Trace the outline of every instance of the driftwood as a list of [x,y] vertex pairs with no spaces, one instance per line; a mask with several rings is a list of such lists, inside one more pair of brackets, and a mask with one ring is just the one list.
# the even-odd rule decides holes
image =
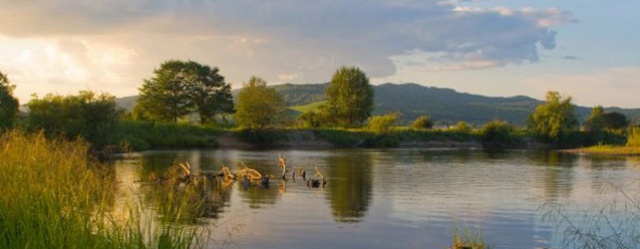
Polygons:
[[296,181],[295,180],[296,175],[298,175],[302,176],[304,182],[305,180],[306,182],[306,172],[303,168],[298,166],[294,172],[292,174],[292,180]]
[[249,180],[254,181],[261,180],[263,177],[261,173],[260,173],[256,170],[252,168],[250,168],[244,164],[242,164],[243,166],[243,168],[237,171],[236,174],[238,177],[242,177],[243,178],[246,176]]
[[223,164],[221,169],[220,174],[222,174],[224,176],[225,180],[231,181],[236,179],[236,175],[235,175],[230,171],[228,167]]
[[281,169],[282,173],[281,174],[281,178],[284,180],[286,180],[286,172],[287,174],[286,158],[279,155],[279,160],[278,165]]
[[311,179],[307,181],[307,187],[312,188],[319,188],[321,185],[324,189],[327,183],[322,173],[318,170],[317,165],[315,168],[315,172],[314,176],[321,178],[319,179]]

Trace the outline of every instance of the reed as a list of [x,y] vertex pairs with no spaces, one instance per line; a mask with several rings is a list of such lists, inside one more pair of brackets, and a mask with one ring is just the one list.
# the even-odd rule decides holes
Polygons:
[[493,247],[485,243],[482,234],[478,231],[473,231],[468,228],[464,228],[461,235],[457,228],[455,228],[453,234],[453,241],[450,249],[492,249]]
[[42,134],[25,134],[19,131],[11,131],[0,136],[0,248],[184,248],[203,247],[202,230],[192,226],[178,226],[156,221],[151,214],[145,212],[140,203],[122,201],[114,194],[117,188],[112,168],[88,159],[89,144],[83,141],[67,141],[63,139],[48,139]]

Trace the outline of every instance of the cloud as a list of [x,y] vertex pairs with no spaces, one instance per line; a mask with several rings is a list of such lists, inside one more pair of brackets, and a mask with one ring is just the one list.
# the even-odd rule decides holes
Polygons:
[[[14,1],[0,0],[3,4],[0,14],[0,34],[15,39],[50,39],[61,54],[69,54],[73,65],[84,69],[87,74],[102,73],[96,77],[109,76],[113,81],[145,77],[165,59],[191,59],[219,67],[228,80],[238,84],[254,74],[275,82],[292,78],[285,75],[295,75],[295,79],[308,82],[320,82],[328,80],[335,69],[343,64],[361,66],[372,77],[385,77],[396,73],[397,61],[416,52],[428,54],[429,63],[439,63],[448,70],[464,70],[540,61],[539,49],[554,49],[557,32],[551,28],[572,21],[571,14],[554,9],[525,9],[517,10],[500,7],[486,9],[465,7],[466,1],[418,0],[335,0],[315,1],[281,0],[265,1],[243,0],[226,1],[204,0],[92,0],[34,0]],[[101,60],[106,57],[117,60]],[[112,58],[107,53],[116,54]],[[127,70],[123,66],[134,67]]]

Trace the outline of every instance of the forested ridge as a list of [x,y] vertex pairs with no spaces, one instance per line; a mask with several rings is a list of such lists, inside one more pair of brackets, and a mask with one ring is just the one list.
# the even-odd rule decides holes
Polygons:
[[[375,91],[374,98],[375,106],[373,114],[378,115],[398,111],[402,113],[401,121],[409,122],[421,115],[428,115],[439,124],[454,124],[460,121],[477,124],[482,124],[495,119],[505,120],[512,124],[524,125],[529,114],[543,101],[526,96],[500,97],[490,97],[481,95],[458,92],[452,89],[423,86],[415,83],[407,83],[401,84],[387,83],[373,86]],[[291,107],[308,105],[326,100],[325,91],[329,83],[307,84],[289,84],[274,85],[269,86],[281,95],[286,104]],[[604,110],[623,113],[631,120],[640,120],[640,109],[636,108],[632,109],[609,107]],[[135,103],[136,96],[117,98],[116,103],[129,111]],[[576,106],[576,114],[581,121],[591,113],[591,107]],[[238,89],[234,89],[231,94],[237,95]]]

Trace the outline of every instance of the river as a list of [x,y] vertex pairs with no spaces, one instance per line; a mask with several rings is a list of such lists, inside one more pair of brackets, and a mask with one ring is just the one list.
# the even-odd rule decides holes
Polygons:
[[[223,246],[234,248],[368,248],[446,248],[451,245],[454,228],[464,231],[481,231],[483,240],[496,248],[561,248],[566,240],[564,217],[578,224],[583,224],[585,214],[600,210],[609,203],[616,203],[621,196],[636,196],[639,192],[640,160],[626,157],[605,159],[547,151],[510,151],[496,154],[475,150],[419,149],[391,149],[387,150],[340,149],[336,150],[210,150],[154,151],[128,154],[116,162],[117,178],[124,188],[145,195],[153,185],[137,182],[151,174],[160,174],[175,162],[189,162],[195,170],[217,171],[224,164],[238,170],[243,163],[261,172],[273,175],[269,188],[254,186],[244,189],[240,183],[233,183],[206,203],[208,212],[201,222],[211,227],[212,235],[211,249]],[[312,176],[316,167],[326,178],[326,188],[311,188],[298,176],[296,180],[279,181],[278,155],[286,156],[288,166],[291,171],[298,167],[305,169],[308,177]],[[561,216],[551,215],[560,210]]]

